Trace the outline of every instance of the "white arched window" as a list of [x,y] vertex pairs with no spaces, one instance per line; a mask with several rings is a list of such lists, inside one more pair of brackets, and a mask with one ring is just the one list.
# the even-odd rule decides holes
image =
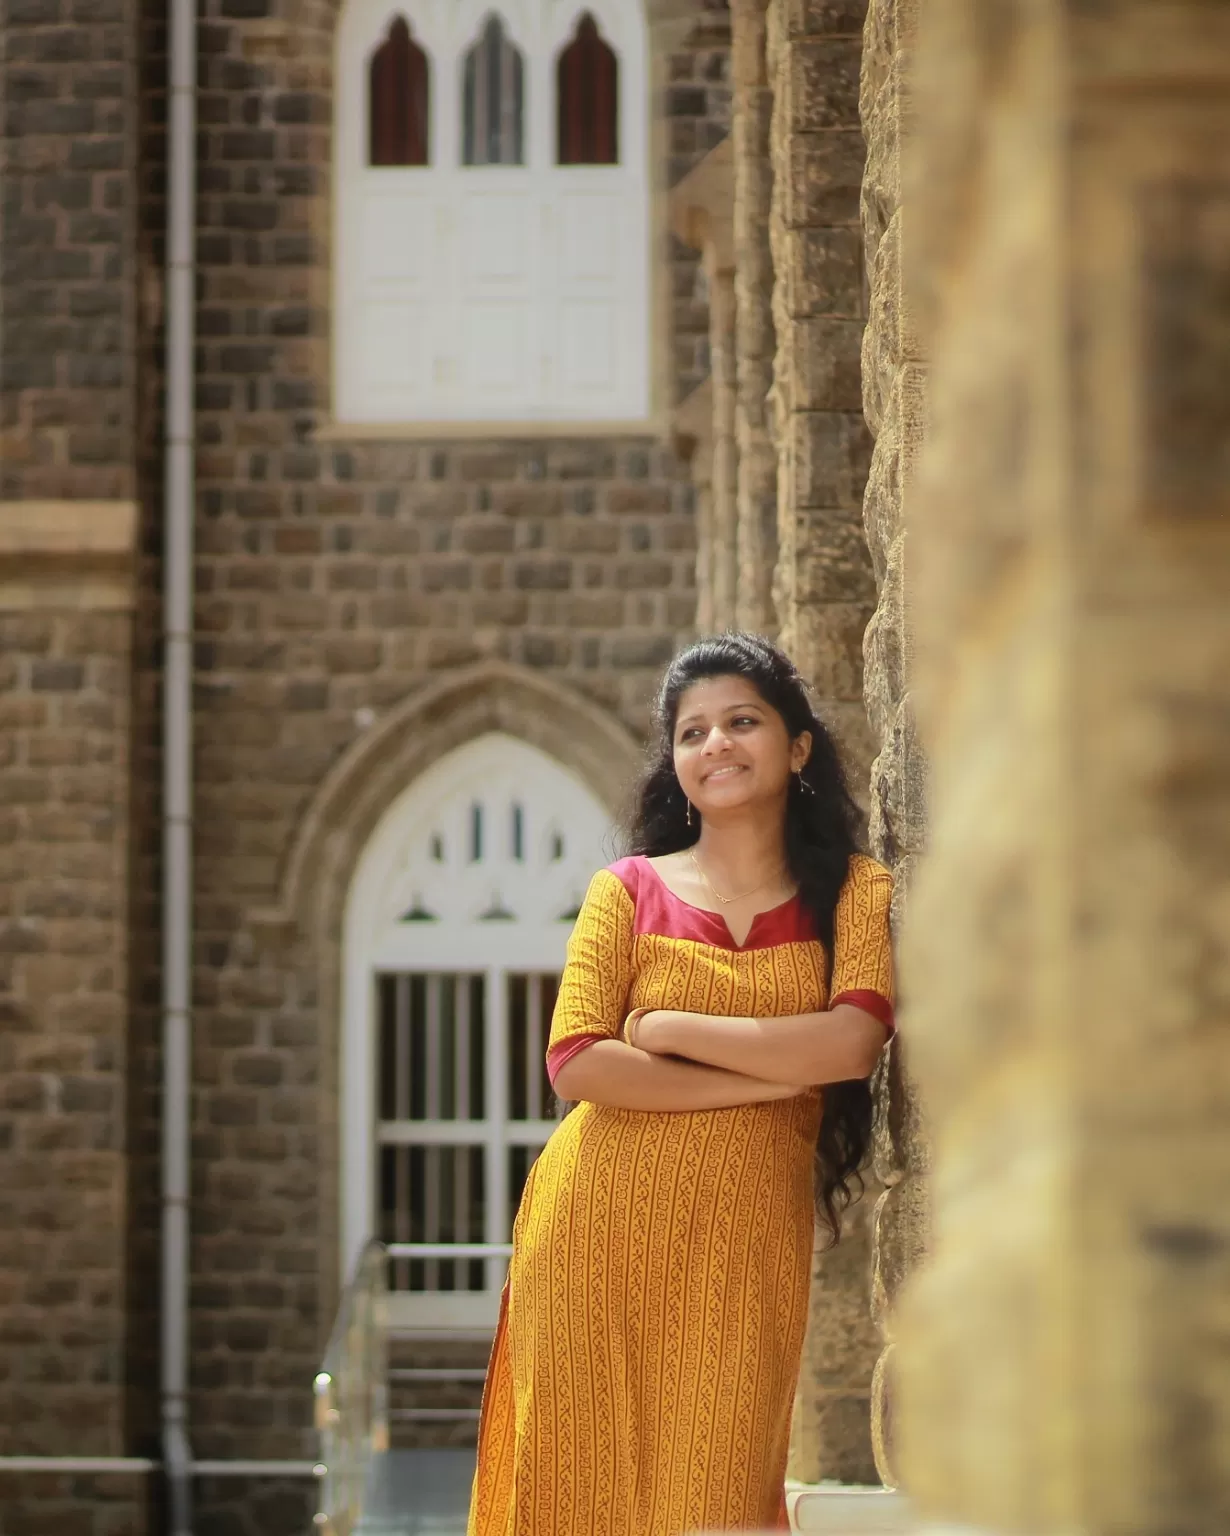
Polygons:
[[553,1127],[554,1108],[545,1072],[545,1051],[558,977],[578,906],[592,873],[608,859],[609,816],[586,786],[546,754],[513,737],[491,733],[446,756],[412,785],[385,813],[362,856],[346,903],[342,1029],[342,1273],[347,1273],[369,1235],[409,1248],[390,1265],[392,1317],[398,1327],[484,1327],[494,1324],[506,1265],[502,1252],[529,1167]]
[[648,415],[648,292],[647,71],[644,21],[638,0],[348,0],[339,27],[336,103],[334,410],[338,420],[351,423],[641,421]]

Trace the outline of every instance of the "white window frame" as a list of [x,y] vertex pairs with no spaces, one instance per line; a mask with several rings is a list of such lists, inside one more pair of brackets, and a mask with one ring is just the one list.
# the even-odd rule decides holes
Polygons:
[[[490,0],[407,0],[348,0],[338,27],[334,148],[333,417],[339,427],[554,425],[647,430],[650,425],[651,357],[649,118],[650,84],[647,29],[639,0],[509,0],[494,6]],[[527,368],[538,359],[538,386],[511,401],[465,399],[455,386],[456,326],[465,305],[455,286],[459,258],[465,254],[462,226],[472,200],[513,194],[530,204],[526,226],[533,250]],[[397,198],[399,187],[431,204],[431,228],[420,285],[429,331],[417,401],[399,404],[397,387],[381,391],[366,374],[361,352],[365,288],[359,279],[363,221],[371,195]],[[564,200],[570,197],[617,197],[619,386],[601,403],[563,384],[565,337],[559,326],[561,281],[553,269],[560,246]],[[462,60],[491,10],[497,10],[525,60],[525,166],[462,167]],[[618,166],[556,165],[556,70],[560,51],[566,46],[583,11],[590,11],[619,60]],[[428,55],[430,76],[429,164],[425,167],[367,167],[368,61],[398,13],[408,18],[414,40]]]

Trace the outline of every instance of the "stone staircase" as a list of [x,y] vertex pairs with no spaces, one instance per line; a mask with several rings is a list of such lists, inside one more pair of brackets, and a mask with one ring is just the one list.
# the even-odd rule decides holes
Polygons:
[[490,1333],[423,1332],[392,1333],[389,1340],[389,1427],[391,1448],[398,1450],[469,1448],[476,1446],[479,1412],[491,1343]]

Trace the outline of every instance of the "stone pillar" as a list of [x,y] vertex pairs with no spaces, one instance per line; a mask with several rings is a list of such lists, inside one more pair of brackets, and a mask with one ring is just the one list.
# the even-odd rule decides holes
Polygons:
[[1226,1368],[1230,1254],[1230,804],[1230,391],[1226,375],[1230,326],[1230,16],[1219,5],[1057,1],[987,17],[983,0],[929,0],[922,10],[914,120],[921,136],[910,244],[930,374],[929,429],[910,497],[910,583],[919,706],[932,772],[930,849],[915,878],[902,952],[906,1037],[926,1101],[934,1158],[934,1251],[904,1291],[898,1313],[899,1452],[903,1479],[920,1514],[979,1531],[1047,1536],[1201,1536],[1230,1529],[1230,1373]]
[[771,635],[778,629],[771,591],[777,540],[776,447],[772,436],[769,399],[773,378],[774,333],[772,311],[773,266],[769,230],[772,184],[769,136],[772,105],[766,70],[766,0],[734,0],[731,7],[733,100],[732,127],[736,334],[737,548],[737,592],[735,616],[738,627]]
[[862,701],[862,637],[875,600],[875,587],[861,525],[861,499],[871,445],[861,413],[859,350],[865,319],[858,193],[864,153],[858,118],[858,79],[865,0],[833,4],[793,0],[771,0],[768,12],[768,75],[773,88],[771,229],[776,353],[773,386],[778,457],[778,557],[774,585],[781,640],[816,688],[826,716],[841,737],[856,784],[864,785],[874,750]]
[[695,496],[697,608],[695,624],[698,635],[710,634],[714,631],[713,538],[713,388],[711,379],[694,389],[673,414],[672,423],[675,451],[688,465]]
[[[904,502],[922,437],[925,375],[920,346],[902,288],[901,123],[904,104],[903,77],[914,0],[869,0],[859,104],[867,149],[861,204],[870,311],[862,345],[862,384],[865,419],[875,439],[864,504],[864,525],[879,597],[864,640],[864,699],[878,753],[872,769],[870,830],[873,851],[896,875],[895,926],[900,931],[911,874],[925,836],[925,775],[907,686],[908,640],[904,586],[905,553]],[[897,1481],[891,1434],[890,1390],[894,1307],[902,1282],[920,1262],[926,1244],[927,1152],[916,1093],[903,1058],[908,1030],[893,1044],[879,1081],[875,1171],[883,1187],[876,1213],[872,1304],[884,1343],[873,1384],[872,1433],[879,1475],[891,1486]]]
[[709,546],[706,560],[698,569],[698,611],[707,614],[709,626],[697,624],[701,631],[730,629],[736,623],[737,559],[737,525],[736,360],[732,169],[731,145],[728,137],[709,153],[675,186],[670,195],[671,226],[680,240],[702,253],[709,307],[710,397],[712,408],[710,494],[708,522]]
[[[126,1128],[129,1014],[129,754],[135,505],[127,502],[10,501],[0,504],[0,1025],[4,1089],[0,1107],[0,1195],[6,1239],[0,1247],[0,1294],[6,1363],[0,1401],[5,1453],[38,1456],[121,1456],[127,1453],[128,1138]],[[41,1473],[0,1477],[0,1508],[18,1524],[96,1532],[144,1528],[145,1478],[128,1474],[95,1482]]]
[[736,438],[736,352],[734,271],[726,262],[727,254],[713,241],[706,246],[704,258],[709,297],[712,400],[712,545],[713,629],[724,630],[735,627],[738,584],[737,507],[738,453]]

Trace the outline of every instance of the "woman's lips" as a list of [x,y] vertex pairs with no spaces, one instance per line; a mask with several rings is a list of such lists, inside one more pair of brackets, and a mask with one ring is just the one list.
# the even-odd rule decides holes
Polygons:
[[702,783],[708,783],[715,779],[725,779],[734,776],[746,770],[743,765],[724,765],[703,776]]

